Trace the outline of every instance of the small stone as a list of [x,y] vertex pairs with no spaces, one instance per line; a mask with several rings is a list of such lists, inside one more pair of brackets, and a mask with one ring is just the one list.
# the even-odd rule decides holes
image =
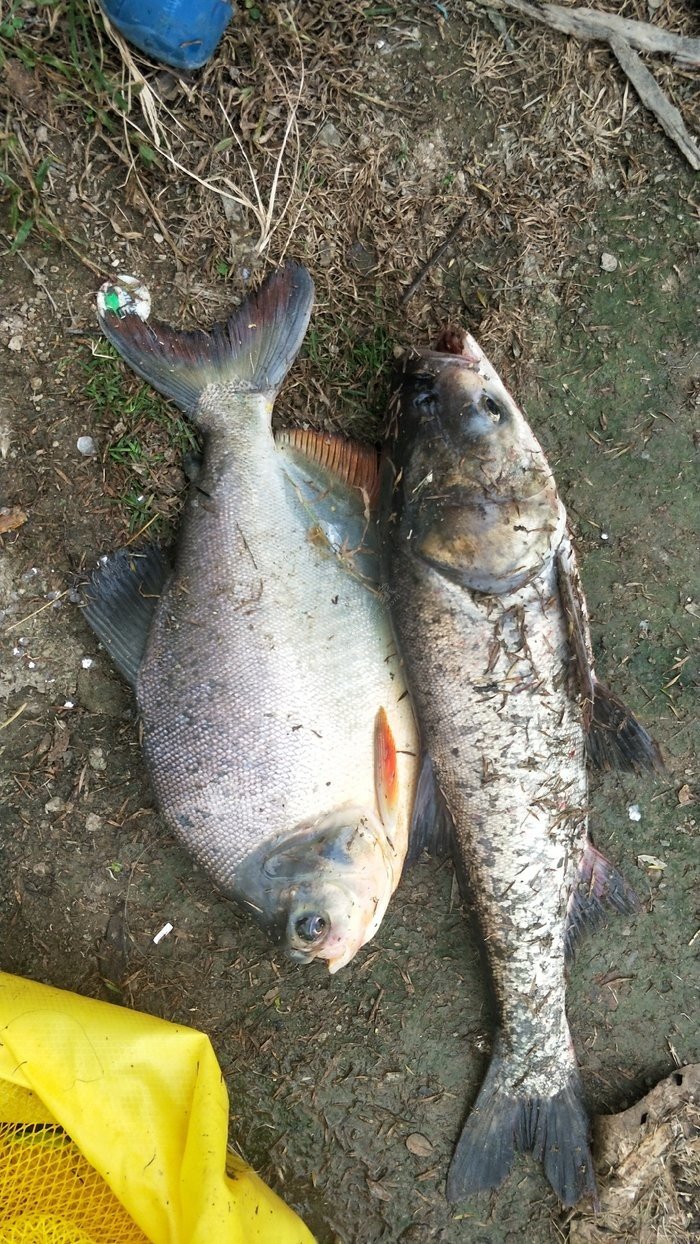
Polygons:
[[343,139],[335,126],[331,121],[327,121],[320,129],[317,135],[317,140],[319,144],[327,148],[340,148],[343,143]]
[[20,352],[23,348],[23,337],[18,334],[11,336],[8,342],[8,349],[14,352]]
[[641,820],[641,813],[639,805],[635,804],[628,807],[628,816],[631,821],[637,822]]
[[85,828],[88,833],[95,833],[102,827],[102,818],[93,812],[87,814],[85,824]]
[[59,813],[65,810],[66,804],[62,798],[56,796],[51,799],[44,805],[44,809],[47,814],[55,813]]
[[77,448],[80,453],[85,456],[94,456],[97,452],[97,448],[95,442],[92,437],[86,435],[78,438],[77,443]]
[[90,749],[88,756],[90,767],[99,772],[107,770],[107,765],[102,748],[98,747]]
[[93,666],[94,662],[93,658],[87,657],[81,658],[81,668],[88,670]]
[[611,273],[617,270],[618,266],[618,262],[617,258],[608,252],[604,252],[601,256],[600,261],[600,266],[604,272]]

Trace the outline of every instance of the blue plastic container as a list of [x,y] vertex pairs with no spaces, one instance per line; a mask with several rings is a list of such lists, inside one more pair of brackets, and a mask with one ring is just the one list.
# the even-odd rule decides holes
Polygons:
[[103,9],[112,23],[129,42],[148,55],[177,69],[192,70],[199,68],[210,58],[233,14],[232,0],[100,0]]

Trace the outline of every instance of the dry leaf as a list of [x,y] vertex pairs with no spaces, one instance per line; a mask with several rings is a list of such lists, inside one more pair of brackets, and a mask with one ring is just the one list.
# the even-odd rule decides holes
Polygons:
[[23,525],[27,520],[27,515],[20,507],[2,507],[0,510],[0,535],[17,529]]
[[678,792],[678,803],[681,805],[687,805],[692,802],[692,793],[688,784],[684,784]]
[[433,1151],[433,1146],[429,1140],[423,1135],[419,1133],[412,1133],[407,1136],[406,1141],[406,1146],[409,1151],[416,1156],[424,1158],[430,1156]]
[[393,1198],[392,1194],[381,1182],[367,1179],[367,1185],[371,1194],[378,1199],[385,1201],[391,1201]]

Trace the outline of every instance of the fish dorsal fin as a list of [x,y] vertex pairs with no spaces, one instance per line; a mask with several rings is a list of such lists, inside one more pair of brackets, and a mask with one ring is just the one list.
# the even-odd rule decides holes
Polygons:
[[596,769],[647,770],[663,770],[664,764],[660,748],[634,714],[595,675],[587,608],[574,553],[567,536],[557,552],[557,564],[559,597],[566,618],[576,692],[582,703],[588,762]]
[[84,616],[115,664],[129,684],[134,688],[145,650],[148,635],[157,605],[171,568],[163,552],[156,545],[148,545],[137,551],[124,548],[104,558],[82,590]]
[[391,837],[396,824],[399,797],[399,783],[397,761],[397,751],[394,736],[385,709],[380,707],[375,724],[375,786],[378,809],[382,823]]
[[288,446],[314,463],[324,468],[331,476],[352,488],[356,488],[367,494],[370,504],[374,504],[377,496],[379,471],[378,453],[374,447],[361,444],[336,434],[327,434],[308,429],[290,428],[278,432],[275,439],[278,446]]

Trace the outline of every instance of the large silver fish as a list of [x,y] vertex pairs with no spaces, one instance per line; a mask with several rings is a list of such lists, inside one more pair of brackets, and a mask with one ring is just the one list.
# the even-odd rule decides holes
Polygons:
[[88,587],[86,617],[134,687],[141,716],[145,756],[160,808],[178,837],[224,891],[240,901],[295,961],[326,960],[331,973],[346,964],[378,928],[404,865],[418,762],[417,736],[386,609],[377,587],[376,549],[368,502],[376,483],[376,455],[335,437],[290,430],[276,443],[270,427],[273,400],[303,340],[314,296],[311,280],[304,268],[288,263],[242,304],[229,321],[208,331],[181,332],[149,318],[148,292],[129,277],[102,288],[98,302],[101,327],[132,369],[177,403],[204,436],[203,464],[190,491],[172,573],[154,550],[139,555],[126,550],[105,562]]
[[497,1028],[487,1076],[459,1140],[448,1175],[447,1194],[451,1201],[498,1184],[510,1169],[517,1150],[532,1150],[564,1205],[570,1205],[595,1188],[579,1074],[565,1011],[566,958],[578,931],[599,916],[606,904],[627,911],[635,906],[635,894],[588,838],[586,748],[598,764],[653,768],[660,763],[659,750],[633,716],[594,677],[586,612],[567,531],[566,514],[545,456],[525,419],[474,339],[458,330],[446,330],[436,351],[413,351],[407,356],[386,450],[383,496],[387,589],[424,744],[434,766],[421,774],[415,845],[430,845],[441,827],[451,839],[459,876],[479,918],[495,995]]

